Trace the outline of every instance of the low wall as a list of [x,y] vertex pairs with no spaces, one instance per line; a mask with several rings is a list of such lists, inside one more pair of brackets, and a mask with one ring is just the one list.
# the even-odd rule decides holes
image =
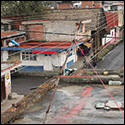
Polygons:
[[14,105],[5,112],[2,114],[1,115],[1,124],[7,124],[11,121],[15,119],[16,117],[20,115],[28,108],[32,106],[33,106],[33,104],[46,94],[47,91],[54,87],[55,83],[56,85],[57,83],[59,79],[58,79],[55,77],[52,78],[47,81],[42,85],[40,86],[35,90],[31,93],[25,97],[20,101]]
[[[71,84],[78,84],[76,85],[81,84],[102,84],[98,77],[95,75],[93,76],[62,76],[60,80],[59,84],[68,84],[66,83]],[[106,75],[108,76],[103,75],[99,75],[99,76],[103,82],[104,84],[108,84],[108,83],[110,80],[115,81],[121,81],[121,78],[117,75]]]

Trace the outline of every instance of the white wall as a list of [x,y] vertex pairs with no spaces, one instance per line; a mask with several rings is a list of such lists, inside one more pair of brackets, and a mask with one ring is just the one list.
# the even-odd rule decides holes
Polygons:
[[[48,71],[52,71],[53,70],[53,66],[55,66],[59,67],[63,65],[65,61],[67,53],[66,55],[66,51],[64,51],[62,52],[54,55],[48,56],[50,55],[45,56],[44,54],[40,54],[37,56],[37,60],[35,61],[23,61],[22,58],[22,53],[21,56],[20,55],[22,61],[22,65],[31,66],[44,66],[44,70]],[[73,58],[74,62],[77,61],[76,46],[72,51],[72,56],[69,57],[67,61],[68,62],[72,60]]]
[[3,61],[7,61],[8,57],[8,51],[4,50],[3,52],[2,50],[2,58],[1,56],[2,60]]
[[10,71],[8,71],[5,75],[5,82],[6,94],[6,98],[8,98],[8,96],[11,92],[11,78]]
[[124,10],[124,6],[118,6],[118,10]]
[[[115,37],[115,29],[111,29],[110,32],[110,34],[106,36],[106,38],[102,38],[102,46],[109,42],[113,39],[115,38],[107,38],[109,37]],[[118,28],[116,31],[116,38],[118,35]]]

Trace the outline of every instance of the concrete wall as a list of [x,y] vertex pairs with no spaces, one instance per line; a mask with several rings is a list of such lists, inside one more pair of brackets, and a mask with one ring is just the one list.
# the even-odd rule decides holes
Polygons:
[[8,96],[11,92],[11,78],[10,71],[8,71],[5,75],[5,84],[6,94],[6,98],[7,100]]
[[[20,42],[26,41],[26,36],[24,35],[19,35],[21,36],[17,36],[10,38],[12,37],[7,38],[3,40],[3,47],[8,47],[9,45],[9,43],[11,43],[10,39],[11,39],[17,42],[18,43],[22,43]],[[2,58],[2,61],[7,61],[7,59],[10,61],[15,61],[19,60],[20,57],[19,54],[14,55],[16,54],[12,55],[14,56],[7,56],[10,55],[9,53],[10,52],[5,50],[3,51],[2,52],[2,56],[1,54]],[[16,51],[12,52],[14,51],[11,51],[11,54],[16,53],[14,52]]]
[[118,13],[118,26],[123,26],[124,24],[124,15],[123,10],[119,10]]
[[8,51],[2,51],[2,56],[1,54],[2,61],[7,61],[8,57]]
[[[115,38],[112,38],[112,37],[117,37],[118,36],[118,30],[116,30],[116,32],[115,32],[115,29],[112,29],[110,30],[110,34],[109,35],[106,35],[106,37],[105,38],[102,38],[102,46],[106,45],[107,44],[111,42],[115,41]],[[111,38],[110,38],[111,37]]]
[[118,6],[118,10],[124,10],[124,6]]
[[[77,30],[76,27],[76,22],[78,21],[50,21],[52,22],[48,22],[44,23],[44,31],[47,32],[59,33],[70,34],[75,34],[76,30]],[[71,41],[73,40],[75,36],[65,35],[58,34],[60,35],[54,34],[43,34],[46,36],[44,37],[46,41]]]

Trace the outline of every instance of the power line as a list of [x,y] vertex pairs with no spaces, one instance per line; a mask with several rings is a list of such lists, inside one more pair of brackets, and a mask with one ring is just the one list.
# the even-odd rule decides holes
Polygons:
[[124,118],[124,113],[119,106],[109,91],[102,80],[101,79],[98,74],[94,68],[91,64],[90,62],[82,50],[80,49],[82,53],[85,57],[85,58],[93,70],[96,74],[99,79],[100,80],[104,87],[107,91],[111,97],[114,101],[117,106],[121,112]]
[[[59,34],[62,35],[71,35],[69,34]],[[112,38],[119,38],[117,37],[109,37]],[[51,33],[50,31],[50,34],[57,34],[55,33]],[[76,34],[71,34],[74,36]],[[96,31],[95,35],[97,33]],[[92,36],[95,34],[91,35]],[[36,30],[35,32],[37,32]],[[87,34],[86,36],[88,36]],[[34,48],[33,46],[32,48]],[[77,34],[77,36],[78,36],[78,35]],[[108,37],[107,36],[107,38],[108,38]]]
[[[119,38],[117,37],[112,37],[113,38]],[[68,33],[67,35],[69,35]],[[33,46],[32,48],[34,48]],[[53,33],[52,32],[52,34],[53,34]],[[63,35],[64,35],[64,34],[63,33]],[[65,33],[65,35],[66,35],[66,34]],[[93,35],[94,35],[94,34],[93,33]],[[88,36],[88,35],[87,34],[87,36]],[[91,34],[91,36],[92,36],[92,35]],[[28,49],[27,48],[27,50],[28,50]],[[20,53],[20,52],[19,51],[19,53]],[[111,38],[111,37],[110,37],[110,38]]]
[[[88,60],[90,61],[95,57],[102,51],[112,43],[110,43],[104,46],[104,47],[102,46],[98,47],[95,51],[90,54],[89,57],[91,57],[91,56],[93,57]],[[102,48],[103,47],[103,49],[102,49],[97,53],[93,56],[92,56],[98,49]],[[80,68],[82,66],[80,65],[78,68]],[[122,31],[121,30],[121,32],[122,32]]]

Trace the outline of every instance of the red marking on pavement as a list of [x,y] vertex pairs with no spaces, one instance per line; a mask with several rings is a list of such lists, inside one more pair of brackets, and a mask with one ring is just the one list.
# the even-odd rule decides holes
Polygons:
[[82,93],[82,97],[90,97],[91,95],[90,91],[91,92],[92,91],[92,87],[90,87],[86,89],[87,90]]
[[75,103],[77,103],[71,110],[66,112],[62,112],[58,114],[51,120],[46,124],[66,124],[74,117],[72,116],[76,116],[78,113],[78,112],[82,110],[87,102],[88,97],[92,96],[91,95],[92,87],[88,87],[90,88],[85,89],[82,94],[82,98],[77,102]]

